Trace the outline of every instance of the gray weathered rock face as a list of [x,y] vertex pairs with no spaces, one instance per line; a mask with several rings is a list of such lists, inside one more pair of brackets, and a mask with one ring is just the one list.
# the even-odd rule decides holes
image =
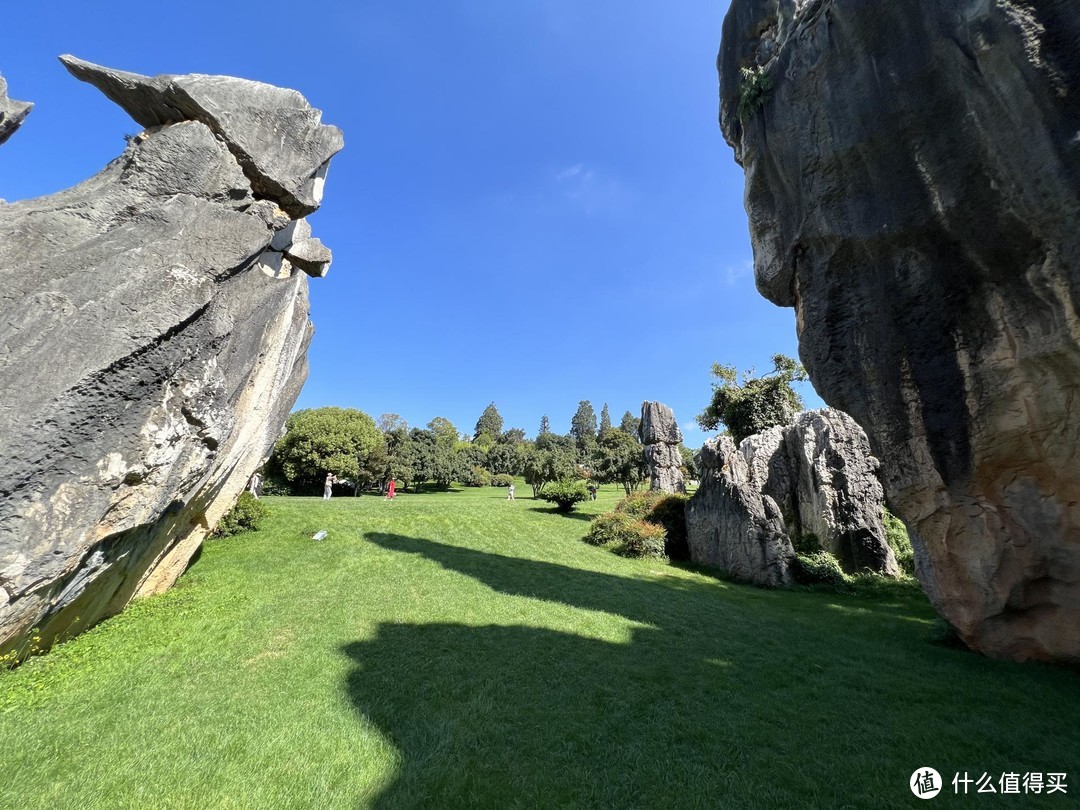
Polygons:
[[720,569],[741,580],[766,587],[778,587],[792,584],[791,567],[795,554],[790,538],[785,534],[782,516],[774,501],[762,494],[760,486],[753,479],[745,458],[728,435],[707,441],[698,456],[701,477],[698,491],[686,504],[687,533],[691,559],[696,563]]
[[[297,231],[312,269],[328,264],[330,254],[307,249],[311,232],[294,219],[317,203],[297,205],[310,180],[324,175],[332,149],[289,156],[289,144],[297,140],[341,145],[341,136],[293,92],[223,77],[169,77],[193,98],[213,99],[196,114],[180,107],[159,119],[139,118],[147,127],[104,171],[68,191],[0,207],[0,458],[0,650],[16,646],[32,627],[47,641],[79,631],[122,609],[133,597],[166,589],[182,572],[212,526],[229,509],[278,436],[306,375],[306,350],[310,337],[306,276],[289,265]],[[133,76],[66,59],[72,71],[109,91],[125,108],[152,109],[161,101]],[[280,129],[272,143],[261,144],[258,128],[246,132],[241,145],[231,141],[232,123],[255,110]],[[276,119],[272,103],[279,98],[283,107]]]
[[659,402],[643,402],[641,419],[639,427],[639,436],[645,446],[644,453],[650,477],[650,490],[671,493],[686,493],[685,482],[682,470],[682,458],[679,447],[682,441],[682,435],[671,408]]
[[0,75],[0,144],[4,143],[20,126],[33,107],[32,103],[16,101],[8,97],[6,80]]
[[[1080,14],[1074,4],[1049,0],[914,0],[902,3],[868,3],[855,0],[734,0],[725,22],[720,58],[722,128],[746,174],[746,195],[758,288],[770,301],[796,309],[802,360],[822,397],[863,424],[882,462],[889,501],[912,530],[918,573],[932,602],[969,645],[993,656],[1080,661],[1080,425],[1076,405],[1080,374],[1080,107],[1072,100],[1080,81]],[[761,68],[773,84],[759,109],[739,119],[740,68]]]
[[[748,437],[737,448],[728,436],[709,441],[701,453],[703,474],[698,491],[687,505],[688,539],[692,561],[719,566],[743,579],[763,585],[785,584],[791,580],[787,569],[795,555],[781,551],[812,534],[824,550],[832,553],[847,573],[874,572],[896,577],[900,570],[886,538],[883,522],[883,492],[878,477],[879,465],[862,430],[850,417],[836,410],[826,409],[798,414],[791,424]],[[776,538],[777,532],[787,540],[787,547]]]

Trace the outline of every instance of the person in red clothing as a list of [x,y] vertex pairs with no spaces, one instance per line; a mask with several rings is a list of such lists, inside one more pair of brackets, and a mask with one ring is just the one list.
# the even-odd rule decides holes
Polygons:
[[392,478],[389,482],[387,487],[386,498],[389,499],[394,499],[396,496],[396,480]]

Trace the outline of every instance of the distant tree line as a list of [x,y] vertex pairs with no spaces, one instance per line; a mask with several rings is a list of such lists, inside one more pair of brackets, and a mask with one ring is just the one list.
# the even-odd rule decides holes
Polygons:
[[[638,436],[639,420],[626,410],[619,425],[613,427],[606,402],[598,422],[592,403],[583,399],[572,417],[568,434],[553,433],[547,414],[542,418],[536,440],[529,440],[522,428],[504,428],[504,421],[494,402],[485,407],[471,434],[462,434],[451,421],[438,415],[423,428],[411,427],[398,414],[386,413],[376,420],[356,409],[329,407],[297,411],[288,417],[285,436],[276,444],[266,475],[272,490],[311,495],[320,492],[327,473],[332,473],[355,494],[369,488],[383,488],[394,477],[402,490],[429,487],[445,489],[455,482],[468,486],[507,486],[514,477],[523,477],[537,496],[551,483],[586,479],[598,484],[619,483],[627,493],[638,490],[647,477],[643,449]],[[691,452],[684,448],[689,475],[693,473]]]

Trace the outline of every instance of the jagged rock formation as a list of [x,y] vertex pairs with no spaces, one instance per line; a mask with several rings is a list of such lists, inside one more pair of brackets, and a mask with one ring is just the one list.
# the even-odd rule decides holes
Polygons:
[[1080,662],[1080,423],[1076,405],[1080,379],[1080,107],[1072,101],[1080,80],[1080,17],[1075,4],[1045,0],[914,0],[902,3],[866,3],[849,0],[735,0],[725,21],[720,59],[722,128],[746,174],[746,195],[759,291],[775,303],[796,308],[802,360],[822,398],[863,424],[882,462],[889,503],[911,528],[918,574],[931,601],[970,646],[994,656]]
[[848,415],[835,410],[827,409],[799,413],[791,424],[745,438],[738,447],[726,435],[706,442],[699,458],[703,473],[698,491],[688,503],[686,513],[691,560],[724,569],[739,578],[766,586],[789,584],[796,541],[805,545],[813,536],[820,548],[833,554],[847,573],[874,572],[896,577],[900,570],[886,538],[883,522],[883,492],[878,477],[879,465],[862,430]]
[[760,485],[753,478],[745,459],[730,437],[726,435],[707,441],[697,457],[700,470],[699,489],[686,505],[687,538],[691,561],[720,569],[741,580],[766,587],[779,587],[793,583],[791,566],[796,556],[790,537],[785,534],[782,516],[774,500],[762,494]]
[[343,141],[297,93],[245,80],[214,76],[142,77],[63,57],[70,72],[98,86],[147,127],[102,173],[66,191],[0,207],[0,389],[6,393],[0,412],[0,650],[14,648],[31,628],[39,627],[45,642],[80,630],[122,609],[133,598],[171,586],[271,448],[306,376],[306,350],[310,337],[306,276],[291,267],[322,275],[330,254],[312,238],[302,217],[317,208],[328,161]]
[[685,479],[682,471],[683,461],[679,447],[682,441],[682,435],[671,408],[659,402],[643,402],[639,430],[639,436],[644,445],[644,453],[649,473],[651,490],[669,493],[685,493]]
[[7,84],[5,79],[0,75],[0,144],[4,143],[22,123],[33,107],[32,103],[22,102],[11,99],[7,96]]

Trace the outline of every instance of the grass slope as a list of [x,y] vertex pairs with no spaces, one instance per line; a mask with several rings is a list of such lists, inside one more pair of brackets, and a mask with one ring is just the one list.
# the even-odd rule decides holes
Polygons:
[[[1074,671],[999,662],[930,643],[933,614],[916,588],[897,587],[862,597],[756,590],[662,563],[627,560],[581,543],[589,515],[611,508],[619,495],[613,489],[568,517],[526,497],[507,504],[503,489],[383,498],[267,499],[273,515],[263,532],[213,542],[177,586],[13,672],[0,673],[0,806],[24,808],[597,807],[897,807],[917,804],[906,784],[914,768],[930,765],[950,779],[953,772],[1065,771],[1080,783],[1080,686]],[[1067,796],[1024,796],[1024,806],[1066,807],[1080,790],[1076,783]],[[322,543],[306,539],[320,528],[330,532]]]

